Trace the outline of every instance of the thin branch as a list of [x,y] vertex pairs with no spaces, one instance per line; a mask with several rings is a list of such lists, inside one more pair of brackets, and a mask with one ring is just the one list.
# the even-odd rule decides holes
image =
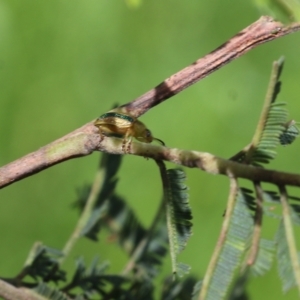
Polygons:
[[161,83],[153,89],[144,94],[133,101],[122,106],[125,112],[129,113],[133,116],[138,117],[146,112],[151,108],[159,104],[165,100],[177,94],[230,62],[246,53],[259,45],[286,35],[296,31],[300,30],[300,23],[294,23],[288,26],[284,26],[282,23],[274,21],[270,16],[264,16],[237,34],[215,50],[211,52],[207,55],[199,59],[187,67],[176,73]]
[[299,256],[297,250],[296,242],[291,217],[291,213],[290,208],[288,202],[288,198],[286,188],[283,186],[279,186],[280,194],[280,202],[281,200],[282,207],[283,213],[282,211],[283,218],[284,228],[288,246],[291,264],[293,269],[296,285],[297,286],[299,295],[300,295],[300,265]]
[[260,118],[252,141],[252,143],[256,148],[259,143],[260,142],[262,133],[264,129],[267,118],[269,114],[271,104],[275,101],[275,98],[280,90],[278,90],[279,78],[283,67],[284,59],[282,56],[278,61],[274,61],[273,64],[270,79],[268,88]]
[[[137,118],[151,108],[155,106],[186,88],[220,68],[234,59],[239,57],[259,45],[294,32],[300,30],[300,23],[295,23],[289,26],[285,26],[269,17],[261,17],[260,19],[236,35],[221,46],[204,57],[198,60],[190,66],[173,75],[162,83],[145,94],[133,101],[122,106],[124,112],[128,113]],[[113,147],[107,148],[107,144],[101,140],[96,127],[90,122],[82,127],[54,142],[7,165],[0,168],[0,189],[17,181],[39,172],[61,162],[70,159],[88,155],[97,150],[122,154],[119,150],[119,142]],[[289,183],[282,182],[284,185]]]
[[55,141],[35,151],[0,168],[0,189],[22,179],[37,173],[63,161],[91,154],[99,145],[101,140],[98,129],[90,122],[82,127]]
[[249,149],[246,154],[246,162],[252,161],[252,157],[258,146],[262,138],[262,137],[270,111],[272,103],[275,101],[276,97],[279,92],[280,84],[279,79],[283,66],[284,62],[284,58],[282,56],[278,61],[274,61],[273,64],[270,78],[268,87],[263,106],[259,120],[251,143],[251,147]]
[[171,259],[171,263],[173,276],[173,280],[175,280],[177,272],[177,254],[176,247],[177,245],[172,237],[174,235],[176,235],[176,227],[175,227],[173,222],[172,221],[172,209],[170,205],[168,205],[169,193],[170,189],[171,191],[170,185],[170,181],[168,178],[167,173],[167,169],[165,163],[161,160],[156,160],[156,162],[159,168],[163,189],[163,201],[162,201],[165,206],[166,218],[166,223],[168,234],[169,246],[169,250]]
[[82,235],[81,234],[82,231],[86,225],[91,215],[93,209],[97,200],[97,194],[98,196],[100,190],[103,185],[105,176],[105,169],[103,168],[98,168],[97,172],[96,173],[95,178],[88,197],[82,212],[81,213],[80,217],[77,222],[76,226],[73,232],[66,243],[63,249],[63,252],[64,256],[63,256],[58,260],[61,265],[71,251],[76,243]]
[[253,233],[252,237],[250,250],[247,259],[247,264],[248,266],[252,266],[255,262],[258,254],[259,249],[259,245],[261,237],[262,224],[263,212],[263,191],[261,186],[259,182],[255,182],[254,184],[256,196],[256,208],[254,220],[255,221]]
[[30,250],[28,255],[24,264],[24,266],[20,273],[11,281],[14,285],[19,286],[23,278],[28,275],[28,266],[30,266],[34,259],[36,255],[37,251],[42,245],[42,243],[40,242],[35,242]]
[[[157,226],[158,222],[160,221],[161,217],[164,212],[165,204],[164,199],[163,197],[151,224],[144,237],[143,238],[136,247],[129,260],[123,270],[121,274],[122,276],[126,276],[136,265],[136,262],[140,259],[147,249],[150,241],[153,235],[154,231]],[[160,169],[161,174],[163,169],[164,171],[165,169],[164,162],[160,161],[156,161],[156,162]]]
[[208,291],[209,286],[214,272],[219,259],[219,257],[224,245],[230,225],[231,218],[233,213],[236,201],[238,189],[238,183],[236,179],[229,173],[230,181],[230,190],[228,200],[226,207],[226,211],[223,222],[220,234],[218,240],[211,258],[203,280],[201,289],[198,300],[202,300],[206,298]]
[[[263,133],[265,129],[267,120],[269,115],[272,103],[275,101],[276,97],[279,92],[280,84],[279,79],[283,66],[284,62],[284,58],[282,56],[278,61],[274,61],[273,64],[270,78],[268,87],[263,106],[259,120],[254,134],[251,143],[249,144],[236,154],[229,159],[234,161],[248,164],[252,164],[253,155],[257,149],[262,138]],[[281,125],[284,126],[284,124]]]
[[40,296],[32,291],[24,288],[17,288],[0,279],[0,297],[1,297],[6,300],[17,300],[15,299],[22,300],[46,300],[44,297]]
[[[228,172],[231,172],[235,177],[248,179],[252,181],[268,182],[278,185],[300,186],[300,175],[291,173],[281,172],[273,170],[269,170],[258,167],[243,164],[218,157],[206,152],[191,151],[165,147],[158,145],[141,143],[133,141],[131,145],[130,155],[131,154],[144,157],[152,158],[156,160],[162,160],[167,161],[190,168],[197,168],[214,175],[218,174],[227,176]],[[122,155],[122,139],[109,137],[104,137],[102,141],[98,146],[99,151]],[[11,174],[9,171],[11,165],[7,165],[0,170],[0,188],[10,184],[10,178]],[[11,163],[15,169],[18,161]],[[7,174],[2,171],[3,168],[8,169]],[[26,157],[23,157],[24,161],[26,161]],[[99,134],[97,139],[100,140]]]
[[[158,160],[163,160],[187,167],[192,168],[197,168],[214,175],[219,174],[227,176],[228,172],[237,178],[244,178],[253,181],[267,182],[277,184],[283,183],[292,186],[300,186],[300,175],[272,170],[267,170],[260,167],[255,167],[224,159],[205,152],[192,151],[182,150],[174,148],[173,149],[155,145],[145,144],[134,142],[131,147],[132,151],[135,155],[144,156]],[[119,144],[121,148],[121,140]]]

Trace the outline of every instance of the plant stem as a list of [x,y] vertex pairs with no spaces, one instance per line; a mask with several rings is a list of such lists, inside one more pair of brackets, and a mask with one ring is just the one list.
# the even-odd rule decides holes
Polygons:
[[291,213],[290,208],[288,202],[288,198],[286,189],[284,186],[280,186],[279,188],[281,196],[280,195],[280,200],[282,205],[283,213],[283,218],[284,228],[288,246],[290,258],[293,270],[297,288],[300,296],[300,268],[299,257],[297,251],[296,243],[293,228],[291,217]]
[[255,220],[252,239],[251,244],[251,246],[249,254],[247,258],[247,265],[250,266],[254,264],[256,260],[258,254],[259,248],[259,244],[261,236],[262,223],[263,213],[263,191],[260,184],[261,183],[254,183],[254,184],[256,195],[256,208],[254,220]]
[[[175,95],[235,59],[241,56],[259,45],[297,31],[300,30],[300,23],[296,23],[286,26],[279,22],[274,21],[271,17],[261,17],[261,18],[240,32],[221,46],[202,58],[168,78],[160,84],[135,100],[120,107],[120,109],[134,117],[138,117],[165,100]],[[32,175],[63,161],[70,159],[88,155],[95,151],[103,151],[115,154],[125,154],[119,152],[119,145],[113,143],[109,148],[105,138],[101,139],[97,128],[91,122],[44,147],[17,160],[0,168],[0,189],[22,179]]]
[[[161,220],[162,214],[164,211],[164,204],[165,206],[164,198],[162,198],[162,200],[158,208],[155,216],[150,227],[149,228],[145,236],[140,242],[138,246],[135,249],[128,262],[122,272],[123,277],[124,276],[126,275],[135,267],[136,263],[144,253],[146,251],[154,230],[160,220]],[[158,165],[163,164],[165,163],[161,162],[163,161],[159,162],[156,161]]]
[[87,200],[84,208],[73,232],[69,239],[66,243],[63,249],[64,256],[63,256],[59,259],[59,263],[62,264],[65,258],[66,258],[77,241],[81,236],[81,233],[87,222],[91,214],[93,208],[97,199],[97,195],[98,195],[101,188],[102,187],[105,175],[105,169],[103,168],[98,168],[95,177],[93,184],[91,188],[90,193]]
[[274,21],[270,16],[264,16],[234,36],[228,41],[202,58],[199,59],[187,67],[169,77],[157,86],[143,95],[133,101],[122,106],[124,111],[135,117],[139,117],[153,107],[170,98],[222,67],[260,44],[270,41],[286,34],[300,29],[300,23],[295,23],[286,27],[279,22]]
[[226,208],[226,212],[224,218],[220,234],[215,248],[213,253],[204,277],[198,300],[204,300],[208,292],[209,285],[218,262],[219,256],[223,248],[227,235],[230,225],[231,218],[234,211],[237,196],[238,186],[237,180],[229,174],[230,178],[230,188],[228,200]]
[[45,300],[45,298],[36,294],[32,291],[28,289],[22,288],[17,288],[4,281],[0,279],[0,297],[2,297],[2,299],[9,300]]
[[277,94],[277,91],[276,91],[280,74],[283,67],[284,62],[284,58],[282,56],[279,60],[274,62],[273,65],[270,78],[269,84],[265,98],[264,104],[263,107],[259,121],[254,135],[252,141],[252,146],[253,144],[255,148],[256,147],[261,139],[261,135],[262,135],[269,112],[271,104],[273,103]]

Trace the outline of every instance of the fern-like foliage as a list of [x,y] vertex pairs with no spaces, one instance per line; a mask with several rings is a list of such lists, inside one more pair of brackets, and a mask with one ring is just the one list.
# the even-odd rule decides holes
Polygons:
[[[77,200],[74,204],[74,207],[78,207],[81,212],[85,207],[89,197],[94,197],[98,198],[94,201],[94,205],[84,227],[82,228],[81,235],[89,238],[97,242],[97,236],[99,232],[101,220],[104,216],[108,208],[108,203],[111,197],[114,193],[118,180],[116,176],[117,171],[118,171],[122,161],[122,156],[104,153],[101,159],[99,169],[96,178],[96,184],[92,187],[85,187],[81,192]],[[93,195],[92,188],[96,191],[96,195]]]
[[[266,204],[264,206],[264,214],[267,216],[280,220],[282,219],[282,216],[280,211],[276,213],[273,211],[276,207],[278,211],[278,209],[280,205],[280,197],[278,193],[274,191],[264,191],[264,200]],[[299,226],[300,224],[300,198],[296,196],[288,195],[289,202],[289,206],[291,210],[291,217],[294,224]],[[270,203],[274,206],[272,206],[266,205]]]
[[[288,115],[285,104],[281,102],[275,102],[281,88],[281,83],[279,79],[283,68],[284,59],[282,57],[274,63],[267,93],[261,115],[254,135],[250,144],[237,154],[230,159],[243,163],[261,167],[275,158],[277,145],[288,145],[294,142],[299,135],[299,131],[294,120],[287,122]],[[261,230],[263,214],[281,220],[282,209],[278,209],[274,212],[273,210],[279,207],[281,201],[277,192],[263,191],[259,183],[254,183],[256,194],[256,200],[251,194],[251,190],[244,190],[244,197],[247,204],[248,208],[254,212],[253,216],[255,221],[251,243],[249,249],[249,257],[246,253],[241,276],[248,277],[250,273],[261,276],[269,270],[275,257],[274,253],[277,252],[277,258],[280,276],[283,281],[284,291],[288,290],[294,283],[292,279],[293,275],[293,271],[284,256],[288,253],[287,242],[284,236],[284,231],[279,230],[275,241],[268,241],[261,238]],[[290,206],[291,220],[300,224],[300,207],[299,203],[292,203]]]
[[300,132],[294,120],[292,120],[285,124],[285,129],[281,135],[279,136],[279,140],[281,145],[288,145],[293,143],[297,137],[299,137]]
[[271,269],[274,258],[275,248],[275,242],[271,240],[263,239],[260,240],[258,255],[256,259],[255,263],[250,269],[252,274],[256,276],[262,276]]
[[82,258],[79,258],[77,261],[76,271],[70,283],[61,290],[70,293],[71,290],[79,287],[83,293],[81,296],[86,297],[84,298],[89,299],[96,295],[105,296],[109,293],[105,288],[107,287],[107,283],[110,283],[114,286],[119,286],[123,283],[127,281],[125,278],[117,275],[109,275],[105,274],[109,264],[108,262],[102,262],[100,265],[98,262],[98,258],[95,258],[92,262],[89,268],[87,268]]
[[66,280],[66,273],[58,268],[58,264],[59,266],[58,260],[63,254],[62,252],[56,249],[45,246],[46,245],[39,244],[30,255],[29,259],[26,263],[24,270],[21,272],[25,275],[28,275],[36,280],[39,279],[43,281],[52,281],[56,283]]
[[283,222],[281,222],[276,235],[275,240],[277,244],[277,250],[278,270],[279,276],[282,282],[283,287],[283,291],[286,292],[291,288],[295,286],[296,286],[295,276],[294,275],[291,258],[289,254],[289,245],[288,245],[284,227]]
[[166,171],[165,177],[166,179],[164,183],[164,197],[166,208],[167,224],[170,248],[173,274],[178,274],[179,277],[189,272],[190,267],[185,264],[177,262],[177,255],[184,249],[191,234],[192,222],[191,224],[192,215],[188,199],[187,187],[184,182],[186,178],[184,172],[179,169],[171,169]]
[[133,210],[128,206],[123,198],[119,196],[114,194],[109,198],[109,202],[107,212],[105,216],[100,223],[104,226],[109,229],[114,238],[118,241],[121,246],[129,255],[133,252],[135,248],[143,238],[146,234],[146,230],[137,217]]
[[251,153],[251,159],[248,155],[248,160],[250,160],[253,165],[259,166],[263,163],[268,163],[275,158],[276,154],[276,149],[279,143],[279,140],[285,130],[284,124],[287,122],[287,118],[288,114],[285,108],[285,103],[272,103],[269,107],[268,115],[265,122],[260,139],[255,149]]
[[[94,299],[94,297],[105,297],[111,294],[112,289],[117,294],[123,294],[122,284],[123,284],[129,281],[125,278],[118,275],[113,275],[105,274],[109,265],[107,262],[98,263],[98,258],[95,258],[89,267],[86,267],[83,259],[79,258],[76,262],[76,270],[70,282],[63,287],[51,286],[46,282],[42,280],[38,281],[33,290],[44,297],[48,300],[85,300]],[[109,290],[109,284],[111,287]]]
[[273,191],[267,191],[265,190],[263,195],[264,203],[263,209],[264,215],[278,220],[281,220],[282,216],[281,215],[280,202],[280,198],[277,192]]
[[282,102],[275,102],[281,87],[281,83],[279,79],[283,68],[284,59],[280,58],[279,60],[274,62],[270,81],[262,112],[253,138],[250,144],[237,154],[232,157],[231,160],[235,160],[239,162],[262,167],[262,164],[266,164],[276,157],[276,149],[279,144],[284,145],[291,144],[299,135],[299,131],[294,120],[287,122],[288,113],[286,109],[286,104]]
[[[295,265],[295,259],[292,259],[290,255],[291,251],[296,251],[296,245],[286,237],[286,231],[290,231],[291,237],[293,235],[291,226],[282,221],[282,215],[269,211],[267,206],[265,206],[264,211],[265,215],[270,216],[281,221],[274,240],[260,239],[258,253],[254,265],[248,268],[253,275],[258,276],[262,276],[271,269],[272,263],[276,257],[279,275],[280,279],[281,277],[284,292],[286,292],[292,287],[296,285],[295,274],[296,272],[300,277],[300,270]],[[299,201],[299,197],[288,196],[289,200],[294,200],[298,202],[291,204],[286,203],[287,208],[286,216],[283,218],[288,218],[291,225],[292,223],[299,225],[300,221],[299,213],[300,209]],[[263,195],[265,202],[275,204],[278,208],[280,204],[280,197],[278,193],[273,191],[264,191]],[[293,236],[292,240],[295,239]]]
[[148,277],[152,278],[157,275],[159,270],[158,267],[162,264],[162,260],[165,256],[167,252],[168,235],[167,232],[166,220],[164,215],[160,214],[157,221],[153,225],[153,227],[148,230],[146,235],[144,238],[146,244],[144,248],[136,262],[137,267],[142,268]]
[[252,190],[247,188],[241,187],[240,190],[241,194],[242,192],[244,202],[250,211],[255,211],[257,205],[256,200],[253,195],[253,191]]
[[249,279],[248,272],[246,272],[244,273],[236,279],[231,289],[230,293],[228,297],[228,300],[248,300],[250,299],[246,290],[246,286],[248,282]]
[[134,259],[135,267],[139,267],[143,269],[143,273],[150,277],[150,278],[156,275],[158,270],[157,268],[161,263],[162,258],[166,255],[167,250],[167,234],[166,223],[164,215],[160,212],[152,225],[149,229],[145,229],[144,227],[138,219],[134,212],[126,203],[124,199],[114,194],[110,199],[106,216],[103,218],[102,223],[110,232],[119,243],[122,248],[128,255]]
[[[114,194],[109,197],[109,201],[102,201],[102,206],[96,207],[94,211],[102,212],[99,216],[94,228],[88,233],[89,235],[93,234],[94,236],[98,233],[98,229],[102,227],[107,228],[114,240],[118,242],[122,248],[129,256],[133,255],[135,256],[134,260],[135,268],[138,267],[142,268],[145,275],[152,277],[156,275],[158,270],[157,268],[161,263],[162,258],[166,255],[167,241],[168,241],[165,217],[162,213],[159,218],[156,219],[156,223],[149,230],[145,229],[132,209],[127,204],[123,198],[115,194]],[[139,252],[137,256],[136,251]],[[89,228],[87,225],[85,228]]]
[[[44,297],[40,299],[49,300],[70,300],[70,299],[67,295],[62,292],[57,288],[53,287],[51,287],[44,282],[39,282],[37,286],[33,289],[36,293]],[[79,297],[75,299],[77,300],[81,299]],[[82,297],[81,300],[84,300]]]
[[190,276],[186,278],[183,280],[173,280],[173,277],[170,276],[165,279],[163,283],[163,290],[161,295],[161,299],[164,300],[187,300],[191,299],[193,289],[197,281],[194,277]]
[[246,162],[255,165],[260,166],[261,163],[269,163],[270,160],[274,158],[276,154],[275,150],[279,142],[280,137],[284,131],[287,120],[287,112],[285,108],[285,103],[275,103],[276,99],[280,91],[281,85],[279,79],[283,68],[284,58],[280,58],[279,60],[274,62],[268,89],[264,104],[258,124],[249,149],[246,154]]
[[298,203],[292,203],[294,204],[290,204],[291,212],[291,216],[293,223],[299,226],[300,224],[300,204]]
[[[99,230],[102,227],[107,228],[115,240],[119,243],[122,248],[130,257],[130,269],[133,270],[139,268],[143,269],[142,273],[147,277],[152,277],[156,275],[162,259],[166,253],[168,236],[167,238],[166,220],[162,210],[159,214],[152,225],[149,229],[145,229],[134,212],[127,204],[125,200],[114,192],[117,184],[116,173],[120,164],[121,160],[120,156],[108,154],[104,154],[100,166],[100,172],[103,178],[101,187],[95,196],[96,198],[95,204],[87,221],[82,231],[82,234],[96,241]],[[76,206],[83,210],[91,194],[92,186],[84,190],[77,202]],[[92,192],[95,194],[95,190]]]
[[[253,218],[246,203],[247,202],[248,194],[242,190],[240,190],[236,196],[235,204],[233,209],[227,234],[223,242],[216,262],[210,271],[210,278],[209,282],[201,286],[201,293],[205,294],[205,299],[212,300],[224,299],[225,295],[228,294],[230,285],[233,281],[235,273],[241,259],[247,248],[247,244],[251,235],[253,227]],[[205,287],[205,292],[202,291]]]

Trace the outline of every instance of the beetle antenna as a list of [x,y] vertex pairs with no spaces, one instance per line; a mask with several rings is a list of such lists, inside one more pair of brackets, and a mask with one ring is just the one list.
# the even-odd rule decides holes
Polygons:
[[165,146],[165,143],[161,140],[157,138],[153,138],[153,140],[157,140],[158,141],[164,146]]

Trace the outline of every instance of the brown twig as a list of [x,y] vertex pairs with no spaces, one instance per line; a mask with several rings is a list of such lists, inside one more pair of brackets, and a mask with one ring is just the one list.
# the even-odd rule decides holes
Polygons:
[[17,181],[39,172],[65,160],[88,155],[95,151],[99,145],[100,139],[98,129],[90,122],[82,127],[55,141],[19,159],[0,168],[0,189]]
[[232,219],[237,198],[238,188],[238,183],[236,179],[229,171],[228,176],[230,179],[230,188],[229,195],[226,207],[226,210],[220,234],[216,245],[210,260],[209,264],[205,273],[205,277],[203,279],[201,288],[198,299],[199,300],[207,299],[206,298],[208,294],[211,280],[213,280],[213,276],[216,270],[217,265],[220,258],[221,251],[224,249],[224,245],[226,241],[230,227],[230,223]]
[[22,300],[41,300],[46,299],[41,296],[28,289],[15,287],[6,282],[2,280],[0,280],[0,297],[3,297],[3,299],[8,300],[17,300],[15,299]]
[[[123,111],[133,116],[138,117],[146,112],[146,111],[183,90],[236,58],[244,54],[259,45],[296,31],[300,30],[300,23],[295,23],[289,26],[285,26],[269,17],[261,17],[260,19],[236,35],[227,42],[209,54],[175,74],[145,94],[133,101],[122,106]],[[5,166],[0,169],[0,188],[4,187],[63,161],[73,158],[88,155],[97,150],[113,153],[123,154],[120,150],[120,145],[116,139],[110,139],[116,144],[111,144],[105,139],[101,140],[96,127],[91,122],[56,141]],[[298,185],[300,181],[297,177],[296,182],[293,178],[293,185]],[[257,180],[273,182],[268,176],[268,180],[259,179]],[[148,151],[147,148],[144,154],[136,154],[147,156]],[[189,166],[188,162],[182,165]],[[246,173],[247,167],[243,166]],[[291,184],[285,181],[281,183]],[[162,159],[168,159],[167,156]]]
[[[203,152],[175,149],[177,148],[169,148],[158,145],[141,143],[133,141],[131,147],[130,154],[139,156],[152,158],[155,160],[163,160],[187,167],[192,168],[198,168],[211,174],[218,174],[227,176],[228,172],[239,178],[244,178],[253,181],[267,182],[279,185],[283,184],[293,186],[300,186],[300,175],[295,174],[263,169],[263,168],[251,166],[228,160],[215,156],[209,153]],[[19,180],[27,175],[23,173],[14,174],[8,171],[17,169],[19,160],[25,165],[34,153],[33,153],[2,168],[0,168],[0,187],[10,184],[14,180]],[[122,155],[122,139],[104,137],[102,141],[96,145],[90,144],[91,149],[86,146],[86,155],[90,153],[90,149],[104,151],[109,153]],[[56,163],[71,158],[67,156],[60,157],[54,152],[47,154],[47,161],[52,161]],[[93,141],[95,133],[90,133],[86,139]],[[2,173],[3,168],[7,168],[8,174]],[[52,165],[49,163],[42,166],[46,168]],[[29,167],[26,170],[30,169],[33,174],[35,166],[32,170]],[[44,158],[39,158],[42,162]],[[39,172],[38,168],[35,172]],[[10,174],[12,177],[8,178]],[[97,135],[99,140],[99,135]]]
[[247,257],[247,266],[253,266],[255,263],[259,252],[259,248],[261,239],[262,224],[263,216],[263,190],[259,182],[255,182],[254,185],[256,196],[256,206],[254,218],[254,226],[249,253]]
[[153,89],[144,94],[133,101],[122,106],[125,112],[129,113],[133,116],[138,117],[146,112],[151,108],[159,104],[165,100],[173,96],[212,73],[233,60],[241,56],[259,45],[286,35],[296,31],[300,30],[300,23],[295,23],[285,27],[282,23],[274,21],[271,17],[263,16],[257,21],[250,25],[212,52],[196,61],[189,66],[176,73],[161,83]]

